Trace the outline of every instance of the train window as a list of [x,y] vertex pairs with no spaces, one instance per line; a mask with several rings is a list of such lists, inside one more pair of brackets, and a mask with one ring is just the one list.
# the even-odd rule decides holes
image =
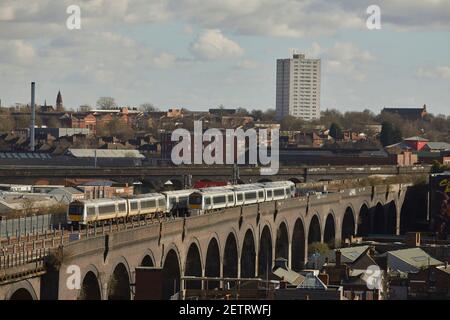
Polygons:
[[243,194],[242,193],[238,193],[237,195],[237,199],[238,201],[242,201],[243,199]]
[[96,214],[95,211],[95,207],[87,207],[87,215],[92,216],[94,216]]
[[108,214],[115,213],[116,209],[114,204],[110,205],[99,206],[99,214]]
[[188,199],[188,197],[180,197],[179,200],[179,204],[183,206],[186,206]]
[[211,198],[209,197],[205,197],[205,205],[210,205],[211,203]]
[[138,203],[136,202],[130,202],[130,209],[133,210],[138,210]]
[[224,196],[215,196],[213,199],[214,204],[222,204],[226,202],[226,197]]
[[160,198],[162,199],[159,199],[158,204],[159,202],[159,206],[164,207],[166,206],[166,200],[164,198]]
[[272,190],[267,190],[267,197],[271,198],[272,196]]
[[124,203],[119,203],[118,207],[120,212],[125,212],[126,210],[126,204]]
[[246,200],[251,200],[256,199],[256,192],[249,192],[244,194],[246,195],[245,196]]
[[274,192],[274,196],[283,196],[285,195],[284,190],[285,189],[275,189]]
[[83,213],[83,209],[84,209],[83,205],[78,204],[74,204],[69,206],[69,214],[74,215],[82,215]]
[[258,194],[259,199],[260,198],[264,198],[264,191],[259,191]]
[[228,202],[233,202],[234,200],[234,199],[233,195],[228,195]]
[[141,208],[144,209],[152,208],[156,207],[156,200],[145,200],[147,201],[142,201],[141,204]]
[[202,196],[198,194],[194,195],[191,195],[189,198],[189,203],[194,205],[198,205],[202,204]]
[[290,188],[286,188],[286,196],[289,196],[291,192]]

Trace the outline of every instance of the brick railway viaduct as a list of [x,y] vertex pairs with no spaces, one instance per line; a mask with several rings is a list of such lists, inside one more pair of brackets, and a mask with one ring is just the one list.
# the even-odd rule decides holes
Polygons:
[[[136,266],[152,266],[161,267],[170,279],[163,290],[167,299],[179,286],[179,275],[220,277],[257,277],[263,275],[272,264],[275,257],[285,257],[291,269],[298,270],[302,268],[307,259],[308,245],[315,242],[326,242],[339,247],[344,240],[354,235],[365,235],[371,233],[399,234],[403,231],[401,222],[408,213],[402,210],[409,184],[394,184],[347,189],[334,193],[294,198],[286,200],[234,208],[192,217],[158,221],[137,227],[111,233],[107,231],[102,234],[64,244],[55,249],[53,255],[58,263],[48,265],[45,274],[25,277],[0,283],[0,299],[30,298],[37,299],[130,299],[134,294],[133,286]],[[82,288],[69,290],[66,283],[70,276],[67,269],[72,265],[78,265],[81,271]]]

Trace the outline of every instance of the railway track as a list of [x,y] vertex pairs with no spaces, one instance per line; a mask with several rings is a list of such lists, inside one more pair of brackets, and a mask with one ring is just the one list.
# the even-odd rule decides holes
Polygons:
[[121,222],[117,221],[109,224],[103,224],[99,226],[92,226],[76,230],[69,228],[54,229],[53,231],[37,232],[33,234],[28,234],[24,236],[4,238],[0,239],[0,269],[15,267],[35,261],[37,256],[41,257],[42,253],[50,254],[51,250],[68,243],[102,235],[110,234],[116,232],[148,226],[154,224],[158,224],[162,221],[172,220],[181,218],[169,217],[154,219],[146,218],[148,219]]

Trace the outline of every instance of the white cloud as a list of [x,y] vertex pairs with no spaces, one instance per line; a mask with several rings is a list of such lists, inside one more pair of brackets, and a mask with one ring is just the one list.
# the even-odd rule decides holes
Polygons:
[[244,51],[237,43],[228,38],[224,36],[220,30],[216,29],[209,29],[201,33],[192,45],[191,43],[190,50],[197,58],[205,60],[213,60],[229,58],[241,56]]
[[370,52],[362,49],[350,42],[341,42],[337,41],[332,47],[326,48],[321,47],[318,43],[314,42],[311,48],[306,51],[309,57],[318,57],[322,58],[324,65],[323,69],[325,69],[327,73],[332,73],[346,76],[357,81],[363,81],[367,78],[365,72],[367,65],[375,61],[376,57]]
[[[367,16],[366,9],[374,1],[368,0],[313,0],[303,1],[281,0],[115,0],[80,0],[83,28],[109,27],[124,24],[150,24],[171,21],[178,21],[184,24],[205,29],[219,29],[227,33],[281,37],[296,37],[326,35],[332,35],[347,29],[365,29]],[[64,23],[67,16],[66,7],[73,4],[73,0],[42,0],[33,2],[22,0],[2,0],[0,7],[0,37],[17,38],[29,38],[66,32]],[[403,30],[419,29],[424,30],[435,29],[450,30],[450,0],[380,0],[378,4],[381,8],[382,28],[391,27]]]
[[245,70],[255,69],[259,66],[258,62],[255,61],[250,59],[244,59],[246,60],[239,61],[237,65],[237,68],[240,69],[247,69]]
[[12,21],[15,17],[15,12],[13,7],[11,6],[0,6],[0,21]]
[[183,30],[184,34],[189,35],[193,34],[194,31],[192,26],[190,25],[185,25],[183,28]]
[[155,57],[154,56],[153,62],[156,67],[163,68],[168,68],[174,65],[177,59],[174,55],[166,53],[161,53],[161,54]]
[[4,62],[5,64],[18,65],[28,65],[32,63],[36,56],[36,51],[34,47],[29,43],[22,40],[11,40],[1,41],[0,39],[0,66]]
[[450,67],[446,66],[439,66],[441,67],[429,68],[425,68],[423,67],[418,69],[416,73],[419,77],[429,78],[434,79],[450,79]]

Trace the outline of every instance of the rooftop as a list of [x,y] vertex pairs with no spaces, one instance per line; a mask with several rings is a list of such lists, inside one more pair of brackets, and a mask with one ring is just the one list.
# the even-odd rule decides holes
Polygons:
[[450,150],[450,144],[446,142],[429,142],[425,145],[429,147],[428,148],[436,150]]
[[84,193],[75,188],[71,187],[62,187],[64,188],[59,188],[51,191],[49,194],[53,194],[61,192],[66,192],[72,194],[82,194]]
[[310,272],[305,274],[304,280],[297,286],[297,288],[302,289],[322,290],[327,290],[327,287],[314,273]]
[[425,138],[418,136],[412,136],[414,137],[405,138],[404,141],[415,141],[428,142],[429,140]]
[[113,149],[115,150],[107,149],[78,149],[70,148],[68,150],[68,154],[78,158],[95,158],[93,157],[102,158],[131,158],[142,159],[146,157],[137,150],[119,149],[120,150]]
[[105,181],[93,181],[87,182],[81,185],[82,186],[104,186],[109,187],[116,183],[113,181],[103,180]]
[[431,265],[438,265],[442,264],[442,262],[432,257],[420,248],[408,248],[410,249],[405,249],[393,251],[389,251],[388,254],[394,256],[408,264],[414,267],[419,269]]
[[280,267],[281,268],[276,268],[273,272],[273,274],[277,276],[278,278],[282,279],[292,285],[298,286],[302,284],[304,282],[305,278],[305,277],[294,271],[285,269]]
[[[341,248],[339,249],[341,253],[341,262],[344,263],[351,263],[355,261],[365,252],[369,249],[369,245],[365,245],[363,246],[357,246],[353,247]],[[334,250],[330,252],[328,257],[330,262],[335,262],[335,256],[336,250]]]

